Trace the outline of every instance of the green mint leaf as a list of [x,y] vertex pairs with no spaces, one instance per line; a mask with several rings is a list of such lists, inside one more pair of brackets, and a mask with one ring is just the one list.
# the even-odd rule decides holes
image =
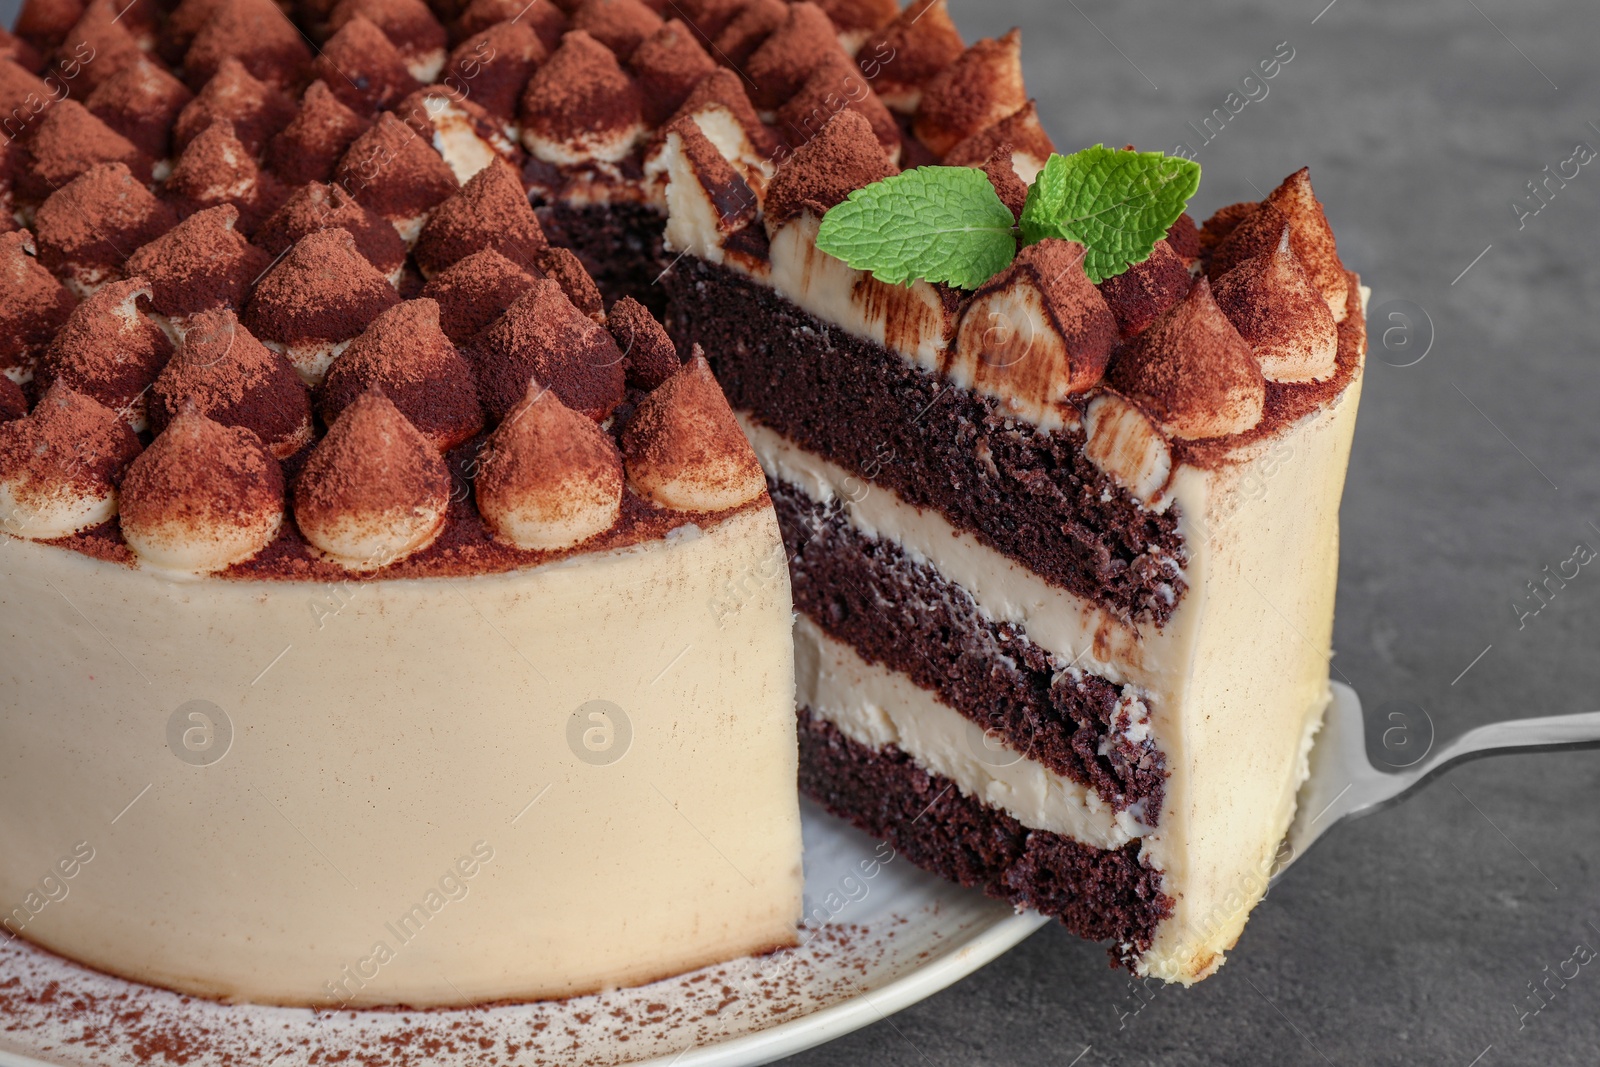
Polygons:
[[1048,238],[1067,238],[1081,243],[1087,249],[1083,264],[1090,280],[1096,283],[1125,272],[1130,266],[1144,261],[1183,211],[1199,185],[1201,167],[1193,161],[1156,152],[1117,150],[1098,145],[1068,156],[1052,155],[1029,192],[1020,226],[1026,245]]
[[918,279],[973,290],[1007,267],[1016,255],[1015,219],[982,171],[966,167],[927,166],[917,168],[859,189],[824,215],[816,247],[859,270],[870,271],[876,280],[903,285]]

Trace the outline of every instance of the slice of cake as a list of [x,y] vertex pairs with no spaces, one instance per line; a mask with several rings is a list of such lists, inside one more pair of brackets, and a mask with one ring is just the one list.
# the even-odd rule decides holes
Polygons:
[[[1207,224],[1205,250],[1179,199],[1137,256],[1109,271],[1102,262],[1142,221],[1131,213],[1143,191],[1112,208],[1080,209],[1080,216],[1125,229],[1110,241],[1084,226],[1084,243],[1033,232],[1079,158],[1054,157],[1030,192],[1009,139],[1000,141],[975,170],[898,171],[871,119],[846,108],[794,151],[763,190],[748,184],[693,116],[667,132],[668,252],[687,256],[671,275],[670,324],[680,343],[702,343],[762,462],[783,528],[795,595],[802,790],[926,868],[1057,919],[1138,973],[1188,984],[1213,973],[1268,885],[1326,702],[1337,554],[1337,514],[1359,394],[1365,343],[1360,284],[1343,267],[1304,170],[1257,204],[1234,206]],[[988,228],[998,257],[958,288],[921,279],[947,265],[951,235]],[[1159,155],[1096,149],[1088,188],[1141,166],[1161,166]],[[878,271],[858,270],[820,247],[849,237]],[[950,206],[976,186],[986,218],[968,226]],[[731,623],[750,587],[735,579],[716,603]],[[958,131],[935,128],[927,147],[949,147]],[[916,201],[937,180],[950,188]]]

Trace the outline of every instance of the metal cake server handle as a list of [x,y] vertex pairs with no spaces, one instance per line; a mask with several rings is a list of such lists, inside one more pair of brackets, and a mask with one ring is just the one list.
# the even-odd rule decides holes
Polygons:
[[1387,770],[1374,766],[1367,755],[1363,714],[1359,699],[1352,688],[1337,682],[1333,684],[1333,698],[1309,758],[1311,773],[1299,792],[1296,814],[1280,854],[1274,880],[1324,833],[1340,820],[1371,814],[1402,800],[1406,795],[1452,765],[1468,760],[1503,753],[1600,747],[1600,711],[1499,722],[1474,728],[1405,769]]

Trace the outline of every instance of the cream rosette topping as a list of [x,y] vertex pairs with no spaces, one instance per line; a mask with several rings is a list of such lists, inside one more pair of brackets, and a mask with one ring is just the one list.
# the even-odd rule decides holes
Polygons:
[[151,182],[154,163],[147,155],[74,100],[64,99],[47,108],[36,120],[23,147],[21,165],[16,168],[16,194],[22,202],[37,204],[95,166],[107,163],[123,163],[140,183]]
[[254,281],[271,265],[271,257],[251,244],[236,229],[240,211],[232,204],[226,204],[194,214],[166,233],[133,252],[125,267],[127,275],[144,277],[151,285],[153,310],[169,335],[177,336],[192,315],[217,307],[241,308]]
[[644,133],[643,99],[637,84],[622,67],[615,53],[588,33],[576,28],[565,35],[560,46],[545,64],[536,70],[524,93],[520,111],[523,144],[534,157],[551,164],[616,163],[625,158]]
[[677,350],[666,331],[644,306],[628,296],[614,304],[605,325],[625,357],[626,381],[630,387],[648,390],[656,389],[677,373],[681,365]]
[[41,398],[31,414],[0,423],[0,529],[15,536],[43,541],[66,536],[113,518],[119,507],[118,479],[140,450],[139,441],[118,414],[91,398],[57,383]]
[[165,160],[171,151],[171,126],[194,96],[184,84],[151,58],[141,58],[100,83],[85,98],[85,105],[93,114],[130,141],[151,159]]
[[573,6],[570,17],[570,28],[585,32],[610,50],[622,61],[630,59],[641,44],[663,25],[662,17],[650,6],[640,0],[583,0]]
[[362,203],[389,221],[408,246],[415,243],[432,210],[456,192],[460,184],[454,171],[425,138],[389,111],[377,117],[372,127],[354,140],[339,162],[333,179]]
[[869,36],[855,54],[858,65],[888,107],[903,114],[914,114],[920,104],[924,87],[964,54],[965,44],[948,11],[948,0],[915,0],[875,35]]
[[290,123],[296,114],[296,104],[277,87],[256,78],[237,60],[229,58],[223,61],[216,74],[180,113],[172,129],[172,148],[179,153],[215,122],[227,121],[250,156],[259,156],[270,139]]
[[421,232],[413,254],[424,278],[431,278],[470,255],[491,248],[526,269],[537,269],[541,256],[550,246],[513,167],[498,159],[474,175],[460,190],[438,206]]
[[331,179],[338,164],[353,142],[370,127],[370,122],[340,100],[324,81],[311,82],[300,101],[298,111],[286,126],[268,144],[265,160],[267,166],[288,186],[299,186],[309,182],[325,182]]
[[1187,296],[1192,280],[1187,266],[1166,240],[1156,241],[1149,258],[1130,266],[1125,272],[1100,282],[1098,288],[1116,319],[1122,337],[1127,338],[1143,332],[1166,310]]
[[300,239],[290,252],[258,282],[242,320],[251,333],[274,350],[284,353],[309,385],[320,384],[334,358],[378,315],[401,301],[390,282],[359,252],[351,235],[343,230],[318,230]]
[[25,230],[0,235],[0,370],[18,384],[32,380],[37,360],[70,315],[76,302],[73,296],[36,258],[34,237]]
[[303,238],[320,230],[344,230],[354,239],[356,250],[393,285],[399,283],[407,257],[406,246],[389,222],[357,201],[341,186],[312,181],[295,190],[281,207],[256,230],[251,242],[277,260]]
[[428,143],[445,163],[458,182],[465,183],[494,162],[504,161],[519,169],[526,155],[503,120],[492,114],[470,95],[470,86],[458,89],[439,85],[421,89],[401,102],[395,110],[412,130]]
[[421,298],[400,303],[377,317],[334,363],[320,391],[319,409],[325,423],[331,425],[361,396],[377,388],[442,453],[476,436],[485,424],[472,369],[441,329],[439,304],[431,299]]
[[346,568],[357,571],[379,570],[429,546],[443,528],[450,501],[451,485],[448,469],[435,446],[377,389],[364,394],[347,407],[312,451],[293,487],[293,514],[302,533],[313,546]]
[[534,286],[536,277],[491,248],[466,257],[429,280],[419,295],[439,303],[441,327],[448,338],[458,345],[466,345]]
[[262,170],[248,150],[239,140],[230,121],[219,118],[191,141],[176,162],[163,188],[163,196],[182,216],[229,203],[239,210],[239,230],[250,235],[286,199],[287,191],[270,174]]
[[325,44],[311,67],[312,75],[323,82],[344,105],[359,114],[368,116],[392,106],[419,88],[419,83],[409,70],[404,57],[379,27],[359,14],[355,14]]
[[1350,278],[1338,255],[1335,239],[1322,207],[1311,186],[1308,167],[1289,175],[1260,205],[1234,205],[1237,217],[1215,248],[1208,272],[1216,278],[1245,260],[1270,252],[1278,246],[1284,225],[1288,225],[1290,246],[1312,285],[1323,296],[1336,322],[1342,322],[1347,312]]
[[184,411],[196,412],[224,426],[253,431],[276,459],[286,459],[313,439],[312,413],[307,390],[285,356],[263,346],[228,309],[216,309],[193,315],[176,352],[150,388],[150,428],[159,434]]
[[1086,391],[1099,383],[1117,338],[1117,324],[1106,302],[1083,271],[1083,247],[1071,241],[1048,239],[1023,250],[1009,268],[980,290],[964,316],[946,372],[953,384],[1006,398],[1012,408],[1041,424],[1054,421],[1056,407],[1074,394]]
[[810,1],[790,4],[783,22],[757,48],[743,67],[752,87],[751,97],[757,107],[774,111],[800,91],[813,71],[833,56],[845,57],[846,53],[838,40],[834,25],[822,8]]
[[443,82],[454,85],[471,84],[471,98],[487,112],[503,123],[514,122],[522,91],[533,73],[548,57],[549,51],[528,17],[497,22],[461,40],[449,57],[444,70]]
[[1246,341],[1251,344],[1266,379],[1284,382],[1324,381],[1335,373],[1338,350],[1338,329],[1327,303],[1304,271],[1292,249],[1289,226],[1283,226],[1278,245],[1270,252],[1243,261],[1221,276],[1214,289],[1217,303]]
[[1265,380],[1248,344],[1218,307],[1207,278],[1197,280],[1184,300],[1164,313],[1151,327],[1119,351],[1105,376],[1108,384],[1144,405],[1172,436],[1192,440],[1243,433],[1260,423],[1265,403]]
[[738,424],[702,353],[697,350],[683,368],[643,400],[621,435],[629,483],[639,495],[663,507],[681,511],[718,511],[743,505],[759,497],[766,489],[765,477],[755,455]]
[[39,377],[47,385],[58,381],[118,412],[136,433],[145,430],[147,422],[148,389],[171,357],[174,348],[164,332],[142,312],[140,305],[151,297],[151,289],[141,277],[107,284],[75,309],[44,355]]
[[574,547],[614,527],[620,516],[625,483],[622,459],[610,437],[590,419],[566,407],[553,392],[534,383],[525,399],[492,434],[474,486],[479,510],[497,537],[527,551],[553,551]]
[[718,70],[717,64],[683,21],[672,19],[641,43],[631,56],[630,66],[640,86],[646,122],[657,126],[679,109],[703,79]]
[[1036,102],[1030,100],[1024,107],[1006,118],[958,143],[944,158],[946,165],[973,166],[988,158],[1001,144],[1008,145],[1012,164],[1023,183],[1032,184],[1056,150],[1053,141],[1042,125]]
[[503,421],[524,397],[530,379],[549,386],[567,406],[597,421],[604,420],[623,399],[625,386],[624,356],[610,335],[574,305],[554,278],[542,278],[468,346],[467,355],[475,367],[484,408],[492,419]]
[[171,207],[160,201],[119,162],[95,166],[52,195],[40,206],[33,220],[40,261],[82,297],[103,284],[118,278],[128,253],[167,232],[178,220]]
[[839,41],[845,51],[854,56],[873,32],[881,30],[901,14],[898,0],[821,0],[819,5],[837,28]]
[[379,29],[400,54],[408,72],[420,82],[430,82],[438,75],[446,59],[447,32],[422,0],[340,0],[332,8],[328,21],[329,28],[336,31],[357,17],[367,20]]
[[1028,103],[1021,63],[1021,32],[1013,30],[1002,38],[979,41],[926,85],[913,122],[913,132],[936,154],[942,156],[970,137],[975,136],[1022,109]]
[[242,428],[226,427],[192,410],[179,414],[129,468],[122,486],[121,530],[124,540],[143,564],[159,569],[200,574],[212,573],[249,560],[275,539],[284,516],[284,480],[276,460],[253,432]]

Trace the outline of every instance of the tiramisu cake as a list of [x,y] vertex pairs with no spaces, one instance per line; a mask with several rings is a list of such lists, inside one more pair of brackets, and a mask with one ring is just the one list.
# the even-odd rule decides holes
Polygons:
[[1361,287],[1343,267],[1305,172],[1197,227],[1183,211],[1199,168],[1132,149],[1058,156],[1022,86],[1019,35],[965,44],[941,0],[414,0],[26,0],[16,33],[0,42],[0,597],[9,651],[0,694],[0,926],[101,970],[206,996],[301,1005],[428,1005],[559,996],[654,978],[794,942],[802,888],[796,786],[926,868],[1059,919],[1137,972],[1188,983],[1213,971],[1262,894],[1326,698],[1339,502],[1365,350]]
[[[801,895],[790,601],[776,518],[761,470],[703,356],[675,348],[656,318],[632,299],[606,303],[571,252],[550,247],[520,177],[521,149],[449,83],[421,88],[444,62],[445,28],[422,4],[356,1],[301,13],[305,37],[270,0],[189,0],[171,12],[92,4],[68,18],[61,3],[29,3],[24,40],[0,66],[8,133],[0,249],[0,591],[6,653],[0,677],[0,927],[103,971],[210,997],[307,1005],[440,1004],[554,997],[645,981],[795,942]],[[733,575],[757,576],[733,629],[707,609]],[[96,57],[67,74],[79,41]]]

